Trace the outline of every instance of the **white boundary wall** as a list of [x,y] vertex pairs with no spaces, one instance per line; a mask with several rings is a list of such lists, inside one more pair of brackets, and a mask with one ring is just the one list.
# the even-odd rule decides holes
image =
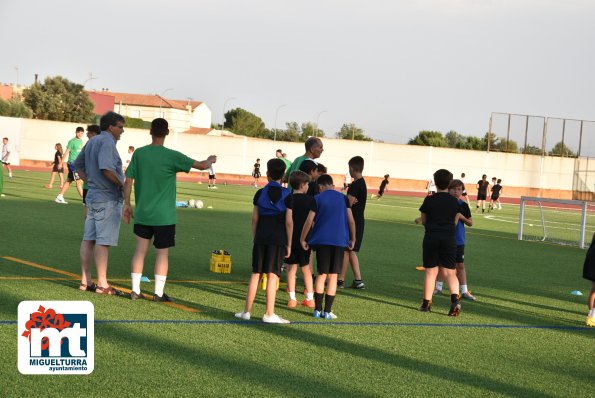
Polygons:
[[[452,149],[323,138],[324,150],[320,160],[328,169],[331,174],[342,175],[347,172],[347,162],[352,156],[361,155],[365,160],[364,176],[379,177],[388,173],[392,178],[426,181],[437,168],[448,168],[457,179],[462,172],[466,172],[468,185],[473,185],[485,173],[489,181],[493,175],[502,178],[506,187],[542,188],[556,190],[571,191],[573,186],[574,159],[566,158]],[[264,168],[267,160],[275,156],[275,150],[280,147],[291,160],[304,153],[304,143],[293,143],[241,137],[236,138],[173,133],[166,140],[166,146],[178,150],[195,159],[201,160],[214,153],[219,157],[214,169],[218,173],[250,175],[255,159],[260,158]],[[52,161],[55,143],[60,142],[64,146],[74,135],[76,127],[83,124],[0,117],[0,136],[9,138],[14,152],[11,156],[11,163],[18,166],[22,160],[33,160]],[[126,129],[117,147],[124,159],[129,144],[138,148],[151,142],[148,130]]]

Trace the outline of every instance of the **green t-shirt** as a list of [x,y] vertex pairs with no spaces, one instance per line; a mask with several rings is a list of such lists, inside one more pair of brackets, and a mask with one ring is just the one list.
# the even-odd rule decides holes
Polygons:
[[294,171],[299,170],[299,168],[301,164],[304,160],[308,159],[308,157],[304,155],[302,155],[294,160],[290,165],[290,167],[286,169],[285,178],[288,180],[290,174]]
[[161,146],[148,145],[140,148],[134,152],[130,163],[126,171],[126,177],[134,179],[135,200],[134,223],[149,226],[160,226],[176,224],[176,172],[189,172],[193,164],[194,160],[177,151]]
[[83,147],[83,140],[75,137],[68,141],[67,148],[69,152],[68,162],[71,163],[75,161],[81,151]]

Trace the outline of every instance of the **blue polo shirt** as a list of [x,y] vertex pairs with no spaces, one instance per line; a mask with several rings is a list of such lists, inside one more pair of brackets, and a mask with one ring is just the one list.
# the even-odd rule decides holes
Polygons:
[[101,134],[88,141],[84,148],[74,162],[75,169],[83,171],[87,175],[88,191],[86,198],[86,203],[94,203],[123,200],[122,194],[115,184],[109,180],[103,175],[102,170],[110,170],[117,174],[119,180],[123,184],[124,180],[124,176],[122,168],[122,161],[116,148],[116,139],[108,132],[102,130]]

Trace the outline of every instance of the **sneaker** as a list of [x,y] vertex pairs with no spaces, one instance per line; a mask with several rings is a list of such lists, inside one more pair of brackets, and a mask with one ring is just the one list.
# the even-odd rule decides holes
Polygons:
[[241,313],[236,313],[234,316],[237,318],[244,320],[250,320],[250,312],[239,312]]
[[142,293],[137,293],[133,291],[130,294],[130,296],[131,300],[144,299],[144,297]]
[[[212,189],[218,189],[218,187],[217,186],[213,186]],[[282,319],[281,317],[280,319]]]
[[64,196],[57,196],[54,201],[57,203],[63,204],[67,204],[69,203],[65,201],[63,197]]
[[456,303],[452,303],[449,311],[448,316],[452,316],[454,317],[459,316],[461,310],[461,306],[460,302],[454,302]]
[[344,288],[345,286],[344,280],[338,280],[337,283],[337,287],[340,288]]
[[324,312],[323,315],[324,319],[331,320],[336,319],[337,317],[334,313],[330,312]]
[[159,296],[156,294],[153,295],[153,301],[158,302],[175,302],[166,294],[164,292],[162,296]]
[[442,289],[436,289],[433,291],[433,295],[438,295],[442,294]]
[[351,287],[355,289],[365,289],[365,285],[363,281],[361,280],[357,281],[355,280],[354,279]]
[[472,301],[475,301],[476,299],[476,297],[472,295],[470,291],[469,291],[462,294],[461,293],[461,298]]
[[315,308],[315,302],[312,298],[311,300],[304,299],[301,304],[306,307],[313,308]]
[[586,326],[595,327],[595,317],[593,317],[587,316],[586,322]]
[[288,308],[293,308],[297,307],[298,301],[294,299],[290,299],[287,305]]
[[275,314],[271,315],[267,315],[265,314],[262,319],[263,323],[278,324],[288,324],[291,322]]
[[322,312],[317,310],[314,310],[313,315],[314,318],[321,318],[322,314]]
[[424,312],[431,312],[432,310],[432,303],[431,301],[426,305],[424,305],[422,301],[422,305],[419,307],[419,311]]

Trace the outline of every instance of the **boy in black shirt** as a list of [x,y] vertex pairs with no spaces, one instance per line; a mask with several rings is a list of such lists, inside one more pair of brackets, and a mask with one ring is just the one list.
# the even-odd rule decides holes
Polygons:
[[363,239],[365,222],[364,215],[367,197],[367,187],[362,175],[364,164],[364,159],[360,156],[355,156],[349,160],[348,164],[350,173],[353,179],[353,181],[348,188],[347,195],[351,208],[356,228],[356,238],[354,247],[350,251],[346,249],[342,268],[337,285],[340,288],[344,288],[344,281],[347,270],[348,263],[350,263],[354,275],[354,279],[351,287],[357,289],[364,289],[365,285],[362,279],[360,269],[357,253],[360,249]]
[[303,227],[310,211],[316,211],[316,203],[314,197],[307,194],[309,180],[309,176],[303,171],[298,170],[291,173],[289,177],[289,183],[293,190],[292,201],[293,235],[291,249],[291,255],[286,259],[287,269],[287,287],[289,295],[288,308],[295,308],[298,304],[295,293],[297,266],[301,268],[304,279],[306,298],[302,301],[302,305],[311,308],[315,308],[312,271],[309,265],[311,254],[311,250],[304,250],[301,246],[300,239]]
[[482,179],[477,182],[477,196],[476,211],[478,211],[481,204],[483,214],[485,211],[485,203],[487,196],[487,191],[489,186],[489,182],[487,181],[487,177],[484,173],[484,175],[482,175]]
[[425,268],[424,289],[424,296],[420,311],[430,312],[432,307],[432,297],[436,280],[439,270],[443,270],[451,295],[451,306],[448,316],[458,316],[461,308],[459,294],[459,283],[456,275],[455,266],[456,243],[455,238],[455,226],[458,221],[459,207],[458,200],[448,193],[448,186],[453,177],[452,173],[445,169],[439,169],[434,174],[434,178],[437,188],[437,194],[426,197],[420,209],[422,222],[425,227],[425,233],[423,241],[423,264]]
[[494,204],[498,204],[498,209],[500,210],[502,209],[499,197],[502,191],[501,181],[503,180],[499,179],[498,179],[496,183],[491,189],[491,199],[489,208],[488,212],[494,209]]
[[372,198],[376,197],[379,200],[383,195],[387,185],[389,184],[389,174],[386,174],[380,185],[379,190],[377,195],[373,195],[371,196]]
[[284,257],[289,257],[291,253],[291,247],[293,227],[292,212],[292,202],[290,192],[280,184],[285,172],[285,163],[278,158],[267,161],[267,178],[269,182],[265,187],[257,191],[253,199],[252,232],[254,240],[252,259],[252,273],[249,285],[244,312],[235,313],[235,317],[245,320],[250,320],[250,313],[256,294],[260,280],[263,274],[267,274],[266,299],[266,312],[262,319],[264,323],[270,323],[285,324],[290,322],[280,317],[274,313],[277,285]]

